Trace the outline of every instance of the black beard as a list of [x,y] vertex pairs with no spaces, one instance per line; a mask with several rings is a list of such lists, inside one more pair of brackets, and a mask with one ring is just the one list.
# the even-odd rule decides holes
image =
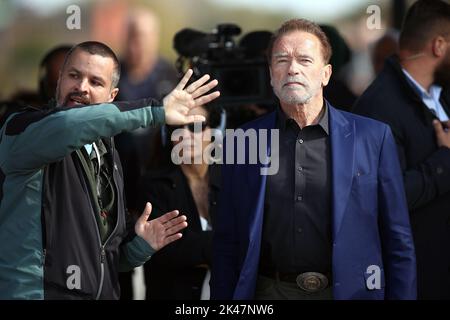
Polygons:
[[63,106],[64,105],[65,107],[68,103],[70,99],[75,98],[79,98],[81,104],[85,105],[89,105],[90,103],[89,99],[82,93],[80,92],[72,92],[68,94],[64,100]]

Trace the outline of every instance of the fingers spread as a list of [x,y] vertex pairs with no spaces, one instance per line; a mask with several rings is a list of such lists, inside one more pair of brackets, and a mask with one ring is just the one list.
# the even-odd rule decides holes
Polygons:
[[186,91],[191,94],[193,93],[200,87],[207,82],[210,78],[211,77],[207,74],[206,74],[191,84],[186,88]]
[[173,226],[173,227],[166,229],[166,234],[171,235],[178,232],[183,229],[187,227],[187,225],[188,225],[186,221],[183,222],[178,224]]
[[139,218],[139,220],[138,218],[139,223],[143,223],[147,222],[152,210],[152,206],[150,202],[147,202],[143,212]]
[[216,80],[214,80],[205,85],[200,87],[194,91],[189,91],[192,92],[192,96],[194,99],[204,94],[212,89],[218,85],[218,81]]
[[189,69],[185,74],[181,80],[176,87],[177,90],[183,90],[186,85],[191,77],[193,73],[193,70],[191,69]]
[[175,234],[166,238],[165,237],[164,244],[163,243],[164,247],[166,245],[181,238],[182,236],[182,234],[180,233],[176,233],[178,234]]
[[207,95],[200,97],[196,99],[195,100],[195,106],[200,106],[206,104],[219,97],[220,96],[220,92],[218,90]]
[[174,210],[170,212],[169,212],[158,218],[160,221],[160,222],[164,224],[174,218],[178,216],[179,212],[178,210]]
[[164,227],[167,229],[175,225],[183,222],[187,220],[187,217],[184,215],[177,217],[170,220],[165,223],[164,222]]

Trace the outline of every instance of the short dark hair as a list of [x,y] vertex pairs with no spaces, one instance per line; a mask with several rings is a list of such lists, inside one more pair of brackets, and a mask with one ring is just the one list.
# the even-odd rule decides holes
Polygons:
[[321,49],[324,62],[327,64],[329,63],[332,53],[332,49],[328,38],[324,32],[319,25],[311,21],[304,19],[292,19],[283,23],[281,27],[274,33],[269,43],[267,52],[269,65],[271,60],[273,47],[276,41],[282,36],[293,31],[303,31],[315,35],[319,40],[321,44]]
[[420,0],[415,2],[408,11],[404,19],[399,41],[399,45],[401,49],[408,49],[414,51],[422,50],[426,43],[433,37],[437,35],[445,36],[450,30],[450,5],[444,1],[438,0]]
[[74,52],[78,49],[89,53],[93,55],[99,55],[103,57],[107,57],[112,59],[114,63],[114,68],[112,76],[112,86],[114,89],[118,85],[120,78],[120,66],[119,61],[113,50],[105,44],[100,42],[94,41],[86,41],[73,46],[66,56],[62,69],[64,69],[69,59]]

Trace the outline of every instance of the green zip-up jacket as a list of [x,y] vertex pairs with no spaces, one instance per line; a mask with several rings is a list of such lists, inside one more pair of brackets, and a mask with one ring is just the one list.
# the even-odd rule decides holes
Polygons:
[[[153,100],[148,99],[134,102],[112,103],[47,110],[26,110],[9,116],[0,129],[0,299],[118,299],[120,295],[118,280],[119,266],[133,267],[144,263],[154,251],[144,240],[134,234],[134,223],[127,213],[123,195],[123,181],[121,165],[111,137],[123,131],[164,123],[164,110]],[[113,179],[117,194],[115,206],[117,219],[113,231],[105,241],[101,240],[97,223],[94,199],[86,177],[86,173],[75,151],[101,138],[108,150],[107,156],[113,168]]]

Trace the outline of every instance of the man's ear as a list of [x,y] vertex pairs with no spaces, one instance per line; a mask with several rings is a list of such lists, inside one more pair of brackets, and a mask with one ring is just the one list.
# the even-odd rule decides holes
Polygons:
[[322,81],[322,85],[323,87],[327,86],[331,77],[332,73],[332,68],[331,64],[328,64],[323,67]]
[[108,102],[110,102],[114,101],[114,100],[117,95],[119,91],[119,88],[115,88],[111,91],[110,95],[110,98]]
[[436,36],[432,41],[432,48],[433,54],[434,56],[439,58],[445,55],[448,48],[448,43],[445,38],[441,36]]

